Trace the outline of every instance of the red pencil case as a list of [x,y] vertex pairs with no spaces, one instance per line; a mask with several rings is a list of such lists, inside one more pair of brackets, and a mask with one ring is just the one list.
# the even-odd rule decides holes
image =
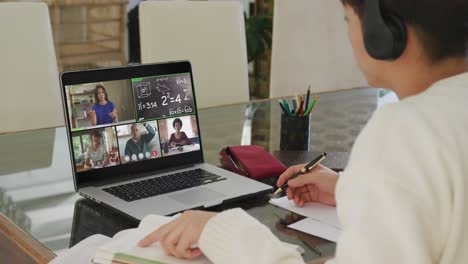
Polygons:
[[243,175],[256,180],[260,180],[272,177],[276,177],[280,175],[287,169],[285,165],[260,146],[252,145],[246,146],[232,146],[224,148],[220,152],[224,165],[230,170],[241,175]]

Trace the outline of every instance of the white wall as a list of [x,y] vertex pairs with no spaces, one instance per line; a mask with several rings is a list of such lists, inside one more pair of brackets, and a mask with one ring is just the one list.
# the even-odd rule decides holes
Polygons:
[[340,1],[334,0],[275,0],[274,21],[273,30],[272,65],[270,91],[270,97],[276,97],[300,94],[304,94],[310,83],[312,93],[367,86],[365,81],[357,66],[347,35],[347,25],[344,19],[344,12]]

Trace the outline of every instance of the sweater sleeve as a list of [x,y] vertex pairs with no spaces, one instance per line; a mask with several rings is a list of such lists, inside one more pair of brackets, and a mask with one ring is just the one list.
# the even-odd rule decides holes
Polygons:
[[234,264],[242,263],[271,264],[279,263],[283,264],[304,263],[302,258],[298,252],[294,249],[286,246],[278,239],[274,235],[268,228],[249,215],[244,211],[240,209],[232,209],[221,213],[210,219],[201,235],[199,242],[199,246],[202,251],[213,263]]
[[149,124],[146,124],[145,127],[147,130],[148,132],[149,133],[141,136],[143,141],[147,143],[150,143],[153,138],[155,137],[156,133],[155,129]]
[[445,194],[439,191],[437,186],[429,176],[438,173],[437,168],[438,158],[433,144],[427,144],[433,140],[429,133],[428,122],[407,106],[389,106],[375,114],[357,140],[351,154],[348,166],[338,182],[336,191],[337,207],[342,229],[337,245],[335,258],[326,264],[378,264],[437,263],[444,238],[439,229],[443,225],[438,215],[440,201],[444,199]]

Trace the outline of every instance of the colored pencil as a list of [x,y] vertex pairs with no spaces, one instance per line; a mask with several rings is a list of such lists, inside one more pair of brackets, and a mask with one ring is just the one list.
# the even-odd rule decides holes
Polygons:
[[290,106],[287,100],[285,99],[283,99],[283,103],[284,107],[288,113],[289,117],[292,113],[292,112],[290,108]]
[[309,106],[304,115],[309,115],[314,107],[317,103],[320,98],[319,96],[316,96]]
[[299,108],[298,116],[303,116],[304,112],[303,109],[303,105],[304,103],[301,99],[301,102]]
[[282,102],[281,99],[278,99],[279,104],[282,110],[285,115],[288,115],[287,111],[286,111],[285,107],[284,107]]
[[294,113],[298,107],[296,100],[293,98],[292,99],[292,103],[293,107],[292,112]]
[[306,101],[306,102],[304,106],[304,109],[307,109],[309,105],[310,95],[310,84],[307,92]]

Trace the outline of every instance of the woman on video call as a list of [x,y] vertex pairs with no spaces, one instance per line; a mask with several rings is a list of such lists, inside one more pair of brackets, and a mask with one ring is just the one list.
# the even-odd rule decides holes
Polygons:
[[182,126],[183,124],[181,120],[182,119],[176,118],[173,122],[173,126],[176,131],[175,132],[171,134],[169,141],[169,146],[171,147],[175,147],[178,145],[191,145],[192,143],[185,133],[186,132],[181,131]]
[[117,111],[114,104],[108,99],[108,95],[105,88],[101,85],[97,85],[94,94],[96,102],[94,105],[90,114],[91,118],[92,125],[94,126],[98,125],[109,124],[118,122]]
[[92,168],[97,166],[101,166],[104,167],[109,164],[109,155],[105,147],[102,143],[102,136],[101,132],[97,131],[94,131],[91,135],[91,146],[89,146],[85,154],[85,168]]

